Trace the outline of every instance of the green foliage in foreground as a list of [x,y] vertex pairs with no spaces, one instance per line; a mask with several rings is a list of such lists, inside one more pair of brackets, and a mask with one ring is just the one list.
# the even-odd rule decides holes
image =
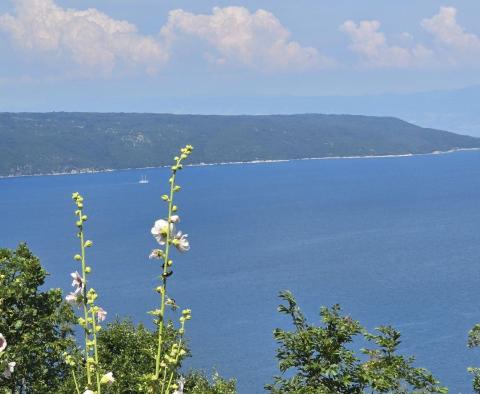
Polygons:
[[[108,368],[115,372],[116,379],[115,384],[105,387],[101,392],[120,394],[147,392],[148,388],[145,379],[145,371],[151,371],[155,366],[155,357],[157,342],[157,333],[148,329],[141,324],[136,326],[129,320],[120,320],[116,319],[98,334],[98,343],[99,357],[103,364],[103,368]],[[201,371],[193,371],[185,376],[185,392],[193,394],[236,394],[235,381],[222,379],[218,374],[214,374],[211,382]],[[170,324],[166,326],[165,337],[166,345],[170,347],[178,338],[178,332]],[[69,394],[75,392],[75,386],[71,376],[57,393],[62,394]],[[79,368],[76,375],[83,379],[82,373],[83,369]],[[175,380],[180,379],[180,372],[176,372]]]
[[8,344],[4,353],[7,361],[16,363],[13,373],[7,378],[4,374],[0,374],[0,387],[9,387],[7,392],[24,393],[54,393],[70,371],[64,362],[63,353],[73,347],[71,324],[75,321],[71,307],[62,300],[62,293],[60,289],[54,289],[43,291],[39,289],[44,284],[47,273],[41,266],[40,261],[33,255],[25,244],[21,244],[16,250],[0,249],[0,331],[6,339]]
[[[471,348],[480,347],[480,324],[476,324],[470,331],[468,334],[468,347]],[[476,393],[480,393],[480,368],[476,367],[471,367],[467,370],[473,375],[473,379],[472,386],[473,384],[473,389]]]
[[[282,376],[274,377],[274,383],[266,386],[267,390],[273,393],[325,394],[400,393],[448,393],[447,389],[438,385],[438,381],[425,369],[413,367],[413,357],[407,358],[396,353],[400,340],[400,333],[391,327],[387,326],[379,327],[376,334],[369,333],[356,321],[347,316],[343,316],[338,305],[331,308],[322,308],[320,314],[324,325],[316,326],[308,323],[291,293],[287,291],[280,293],[280,297],[286,304],[279,305],[279,312],[291,316],[295,331],[287,331],[278,328],[273,333],[278,344],[277,355]],[[360,350],[362,358],[351,349],[353,340],[357,341],[362,338],[373,347]]]
[[[105,387],[101,392],[110,393],[130,393],[147,392],[146,385],[145,372],[153,369],[155,365],[156,339],[157,335],[155,331],[151,331],[141,324],[135,326],[130,319],[118,320],[109,323],[105,329],[100,331],[97,338],[99,355],[101,362],[100,368],[114,371],[116,379],[115,384]],[[178,331],[168,324],[165,335],[166,343],[171,345],[178,336]],[[77,367],[75,371],[78,380],[82,381],[85,377],[85,372],[81,362],[81,353],[75,355]],[[75,392],[75,385],[71,374],[60,391],[65,394]]]
[[210,381],[205,375],[205,373],[197,371],[193,371],[187,375],[185,385],[185,392],[192,394],[236,394],[236,381],[233,379],[227,380],[218,375],[218,373],[214,373],[212,378]]

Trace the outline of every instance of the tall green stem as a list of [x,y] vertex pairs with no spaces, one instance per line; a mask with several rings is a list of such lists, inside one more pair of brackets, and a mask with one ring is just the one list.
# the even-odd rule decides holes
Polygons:
[[[168,210],[166,242],[165,248],[163,269],[162,280],[162,286],[163,290],[161,293],[161,301],[159,321],[157,354],[156,359],[156,363],[155,378],[158,379],[160,374],[160,363],[163,340],[163,333],[164,321],[166,292],[168,264],[171,239],[171,220],[173,205],[174,185],[175,187],[176,170],[173,170],[170,185],[170,191],[168,203]],[[179,164],[179,160],[177,160],[177,165]]]
[[[85,352],[86,366],[87,382],[90,387],[91,383],[91,375],[89,363],[89,344],[88,321],[87,296],[86,292],[87,286],[86,268],[85,255],[85,245],[84,241],[83,226],[79,231],[80,236],[81,252],[82,276],[82,283],[83,287],[82,292],[83,304],[85,323],[85,329],[84,327],[85,335]],[[80,208],[79,213],[79,219],[82,224],[83,222],[82,215],[82,211]]]
[[72,369],[72,375],[75,386],[75,387],[77,394],[80,394],[80,390],[78,384],[75,372],[73,368]]
[[97,336],[96,334],[97,330],[94,305],[91,308],[92,325],[93,337],[94,347],[95,369],[96,376],[97,390],[97,394],[101,394],[101,386],[99,370],[99,360],[98,353],[97,340]]

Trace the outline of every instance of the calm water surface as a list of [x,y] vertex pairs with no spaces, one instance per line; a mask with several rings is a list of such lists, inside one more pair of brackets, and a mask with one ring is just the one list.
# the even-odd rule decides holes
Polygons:
[[[260,393],[276,372],[275,345],[271,333],[275,327],[288,326],[288,321],[276,312],[278,290],[291,289],[311,321],[318,321],[319,306],[341,303],[345,311],[371,329],[381,324],[392,324],[403,332],[402,351],[417,355],[417,365],[427,367],[455,392],[471,393],[467,366],[480,364],[480,352],[466,349],[466,333],[480,318],[480,152],[461,152],[456,154],[392,158],[329,160],[187,168],[178,178],[184,190],[177,196],[182,218],[181,229],[190,234],[192,252],[176,258],[171,293],[180,305],[193,309],[193,319],[188,327],[193,355],[187,366],[207,369],[217,368],[222,375],[237,377],[240,394]],[[90,218],[86,231],[95,244],[91,251],[92,279],[110,319],[119,314],[132,316],[135,321],[151,321],[144,311],[155,308],[158,299],[153,291],[160,268],[146,258],[155,244],[149,233],[153,221],[164,214],[164,205],[158,197],[165,192],[168,174],[164,168],[81,175],[0,179],[0,245],[10,247],[25,239],[51,274],[47,285],[70,289],[70,272],[78,268],[71,257],[77,250],[71,192],[80,191],[86,197],[86,211]],[[149,185],[138,185],[140,175],[148,175]]]

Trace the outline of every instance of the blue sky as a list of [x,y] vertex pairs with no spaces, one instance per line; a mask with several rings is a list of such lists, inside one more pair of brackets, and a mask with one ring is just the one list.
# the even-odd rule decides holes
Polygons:
[[129,103],[135,102],[135,110],[141,110],[143,104],[150,110],[152,101],[171,98],[295,96],[358,95],[382,93],[400,93],[461,88],[480,84],[480,2],[471,0],[442,2],[431,0],[394,2],[382,0],[363,1],[353,0],[324,1],[320,0],[221,1],[199,0],[2,0],[0,6],[0,110],[73,110],[128,111]]

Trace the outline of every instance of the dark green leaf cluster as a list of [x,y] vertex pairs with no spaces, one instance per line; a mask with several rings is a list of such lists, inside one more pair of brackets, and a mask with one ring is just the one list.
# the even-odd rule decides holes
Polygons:
[[63,352],[73,349],[72,325],[74,317],[71,307],[62,300],[62,293],[60,289],[53,289],[46,291],[41,290],[47,274],[40,264],[39,260],[33,255],[25,244],[21,244],[16,250],[0,249],[0,331],[5,337],[8,343],[5,353],[8,361],[16,363],[15,370],[11,377],[7,378],[0,374],[0,387],[9,387],[13,392],[42,394],[55,392],[70,372],[64,361]]
[[[480,346],[480,324],[476,324],[468,333],[468,341],[467,343],[469,348],[472,348]],[[480,368],[469,367],[468,370],[473,376],[473,383],[472,381],[473,388],[476,393],[480,393]]]
[[[376,333],[368,333],[359,323],[348,316],[343,316],[338,305],[331,308],[322,308],[320,314],[323,325],[318,326],[309,324],[298,306],[291,292],[280,292],[280,298],[286,303],[279,306],[279,312],[290,316],[294,326],[294,331],[279,329],[274,330],[274,336],[279,346],[277,353],[281,375],[274,378],[274,383],[266,386],[267,390],[273,393],[324,394],[401,393],[448,393],[447,389],[440,386],[434,377],[425,369],[413,367],[413,359],[397,354],[397,349],[400,343],[400,333],[391,327],[379,327]],[[359,340],[367,342],[369,347],[356,352],[352,349]]]
[[214,373],[210,381],[206,376],[206,374],[200,371],[191,371],[186,377],[185,388],[185,392],[191,394],[236,394],[236,382],[233,378],[228,380],[221,377],[218,373]]
[[[157,333],[150,330],[141,324],[135,325],[130,319],[118,320],[108,324],[106,328],[100,331],[97,338],[99,355],[102,370],[114,371],[115,384],[104,388],[105,393],[120,393],[124,394],[131,393],[147,392],[148,382],[147,373],[155,369],[155,358]],[[174,329],[172,325],[168,324],[165,331],[166,344],[170,347],[179,335],[178,330]],[[59,392],[67,394],[76,391],[71,375]],[[80,362],[81,353],[76,353],[77,362],[76,374],[80,381],[85,373]]]

